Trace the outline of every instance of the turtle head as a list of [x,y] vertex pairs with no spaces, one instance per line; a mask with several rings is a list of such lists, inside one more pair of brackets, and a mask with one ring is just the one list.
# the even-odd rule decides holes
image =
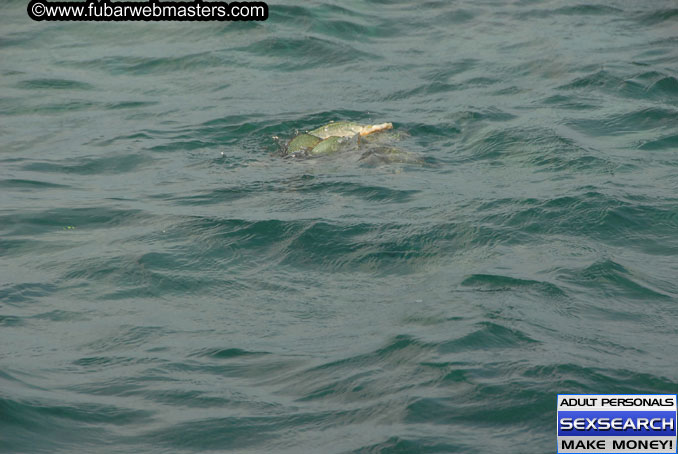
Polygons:
[[388,122],[386,123],[378,124],[365,126],[359,133],[360,136],[366,136],[373,133],[386,130],[392,129],[393,127],[392,123]]

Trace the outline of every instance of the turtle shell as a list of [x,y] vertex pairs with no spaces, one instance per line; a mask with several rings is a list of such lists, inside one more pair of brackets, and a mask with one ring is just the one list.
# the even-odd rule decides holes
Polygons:
[[310,151],[323,140],[315,136],[308,134],[304,133],[298,135],[291,140],[287,146],[285,153],[287,155],[303,152]]
[[309,152],[310,155],[315,156],[326,155],[334,153],[340,150],[343,144],[348,143],[348,139],[343,137],[336,136],[333,136],[321,141]]

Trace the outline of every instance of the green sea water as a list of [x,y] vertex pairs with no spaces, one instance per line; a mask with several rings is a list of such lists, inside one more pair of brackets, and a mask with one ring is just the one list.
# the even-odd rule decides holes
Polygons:
[[[118,23],[32,22],[23,0],[4,0],[0,5],[0,453],[552,453],[556,446],[556,393],[676,393],[678,386],[678,9],[675,1],[537,1],[271,0],[267,22],[140,22]],[[333,120],[395,124],[400,146],[426,163],[368,163],[340,155],[304,160],[282,159],[273,135],[284,141]]]

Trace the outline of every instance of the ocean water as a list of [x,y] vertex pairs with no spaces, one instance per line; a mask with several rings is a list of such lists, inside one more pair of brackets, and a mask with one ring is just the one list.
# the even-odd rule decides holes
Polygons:
[[[556,393],[676,393],[678,386],[678,11],[675,1],[535,1],[271,0],[268,21],[243,23],[102,23],[32,22],[24,0],[5,0],[0,11],[0,453],[554,453]],[[368,163],[338,156],[306,160],[282,159],[272,135],[284,140],[333,120],[392,123],[403,138],[397,144],[425,163]]]

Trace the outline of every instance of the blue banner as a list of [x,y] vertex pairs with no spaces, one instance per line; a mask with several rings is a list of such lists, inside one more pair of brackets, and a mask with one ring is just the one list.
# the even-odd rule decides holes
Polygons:
[[617,411],[613,410],[597,411],[558,411],[558,436],[676,436],[676,411]]

